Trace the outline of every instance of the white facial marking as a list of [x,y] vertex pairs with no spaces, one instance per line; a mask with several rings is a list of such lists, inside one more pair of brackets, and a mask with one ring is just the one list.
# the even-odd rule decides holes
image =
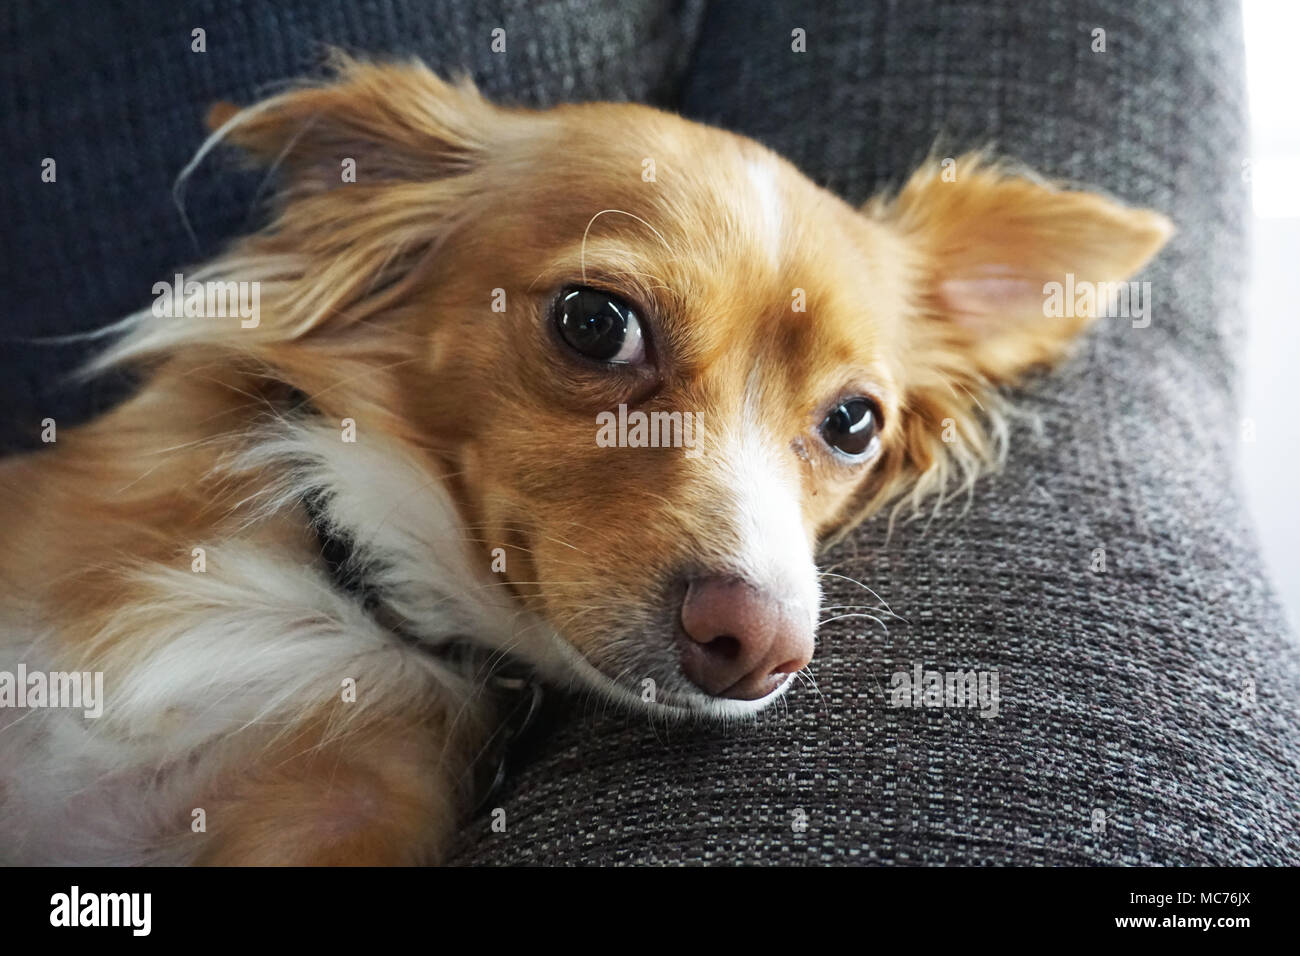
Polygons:
[[745,165],[761,211],[761,226],[765,251],[771,264],[775,265],[779,262],[782,241],[783,223],[783,207],[777,183],[777,170],[773,162],[757,159],[749,159]]
[[736,526],[740,537],[737,558],[740,571],[755,584],[771,591],[788,605],[794,613],[814,625],[820,602],[820,591],[811,541],[804,527],[798,487],[776,467],[782,452],[755,429],[748,427],[732,436],[724,453],[728,475],[727,485],[733,492]]

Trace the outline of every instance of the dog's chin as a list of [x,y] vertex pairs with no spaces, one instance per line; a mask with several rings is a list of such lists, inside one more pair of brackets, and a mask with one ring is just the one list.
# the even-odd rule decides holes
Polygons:
[[[791,674],[771,692],[759,698],[748,700],[724,698],[691,689],[666,689],[656,686],[653,693],[647,694],[644,688],[626,683],[607,674],[582,652],[557,634],[552,634],[552,648],[544,669],[552,679],[588,690],[621,707],[667,720],[700,720],[726,722],[754,717],[784,695],[793,683],[795,675]],[[677,683],[688,684],[683,677]]]

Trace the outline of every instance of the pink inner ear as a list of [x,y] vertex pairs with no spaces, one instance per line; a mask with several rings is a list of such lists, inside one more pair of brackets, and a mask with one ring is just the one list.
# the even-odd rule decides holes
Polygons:
[[962,276],[945,279],[939,283],[938,293],[940,305],[953,320],[976,331],[992,331],[1024,316],[1026,312],[1040,308],[1043,300],[1042,283],[1029,278],[1006,265],[986,265]]

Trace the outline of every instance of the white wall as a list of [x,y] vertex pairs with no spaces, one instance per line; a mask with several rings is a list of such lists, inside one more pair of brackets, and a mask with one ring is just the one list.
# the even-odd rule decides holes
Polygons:
[[1252,146],[1247,168],[1254,212],[1252,277],[1249,297],[1250,335],[1245,352],[1242,413],[1245,417],[1241,461],[1247,500],[1258,529],[1265,557],[1296,633],[1300,633],[1300,51],[1300,0],[1244,0],[1248,88],[1251,106]]

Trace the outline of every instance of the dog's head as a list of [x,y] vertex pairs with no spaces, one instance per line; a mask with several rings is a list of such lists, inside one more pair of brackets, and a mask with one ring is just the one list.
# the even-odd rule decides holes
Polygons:
[[623,699],[721,715],[750,712],[773,700],[812,656],[820,599],[816,548],[889,499],[932,491],[997,456],[985,414],[994,388],[1059,355],[1088,321],[1088,309],[1045,315],[1045,283],[1127,280],[1162,245],[1171,230],[1165,218],[1083,192],[1062,190],[972,157],[928,163],[895,194],[857,210],[812,183],[785,161],[752,141],[640,106],[600,104],[531,111],[494,107],[466,85],[445,84],[422,67],[345,64],[337,82],[288,92],[244,111],[214,110],[220,135],[278,170],[283,185],[277,221],[227,257],[263,277],[263,325],[227,333],[320,403],[408,443],[452,492],[470,538],[520,601],[547,621],[586,680]]

